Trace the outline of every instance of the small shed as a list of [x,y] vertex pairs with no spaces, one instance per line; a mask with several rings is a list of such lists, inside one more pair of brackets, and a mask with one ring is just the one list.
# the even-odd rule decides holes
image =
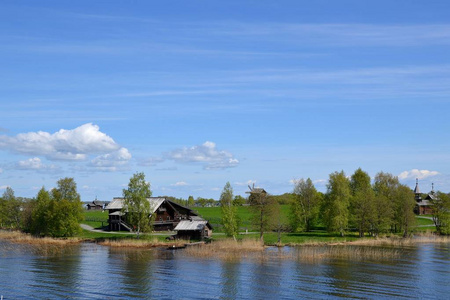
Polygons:
[[202,240],[211,237],[212,233],[212,227],[209,222],[199,217],[193,217],[188,220],[181,220],[178,224],[174,229],[177,233],[176,238],[183,239],[187,239]]

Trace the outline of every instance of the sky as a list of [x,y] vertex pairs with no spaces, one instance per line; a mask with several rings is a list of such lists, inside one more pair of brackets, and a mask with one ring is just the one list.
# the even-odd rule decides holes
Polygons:
[[144,172],[154,196],[201,197],[218,199],[226,182],[230,182],[236,195],[245,195],[249,184],[262,187],[272,195],[292,192],[296,179],[311,178],[318,190],[325,192],[329,173],[342,170],[349,176],[360,167],[373,178],[380,171],[391,173],[413,189],[417,177],[422,191],[428,193],[433,182],[436,190],[450,192],[450,1],[334,1],[233,1],[39,1],[3,0],[0,5],[0,193],[9,185],[17,196],[34,197],[40,188],[52,189],[59,178],[74,177],[83,201],[108,200],[120,195],[135,172]]

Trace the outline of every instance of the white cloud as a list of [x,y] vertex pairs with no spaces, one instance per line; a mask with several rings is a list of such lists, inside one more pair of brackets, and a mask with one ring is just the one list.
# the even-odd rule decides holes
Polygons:
[[119,149],[120,147],[111,137],[100,131],[98,126],[88,123],[71,130],[62,129],[52,134],[47,132],[42,131],[25,133],[21,133],[13,137],[2,135],[0,137],[0,149],[4,149],[19,153],[44,156],[50,160],[85,160],[89,154],[108,153]]
[[9,187],[8,185],[2,185],[1,187],[0,185],[0,190],[1,190],[5,189]]
[[59,167],[55,165],[47,165],[43,164],[40,158],[36,157],[27,160],[23,160],[18,162],[16,166],[18,169],[27,170],[45,171],[49,171],[53,170],[54,171],[59,169]]
[[416,179],[414,178],[423,179],[429,177],[435,176],[440,174],[439,172],[435,171],[423,170],[413,169],[409,171],[405,171],[399,174],[398,177],[400,179]]
[[110,172],[116,171],[122,169],[128,165],[128,163],[132,156],[126,148],[120,148],[119,150],[109,153],[98,156],[91,161],[90,166],[100,171],[112,171]]
[[183,181],[179,181],[181,182],[176,182],[175,184],[171,184],[171,186],[178,186],[176,187],[184,186],[188,186],[189,184]]
[[166,158],[181,163],[199,163],[203,164],[205,169],[222,169],[229,168],[237,166],[239,162],[230,152],[222,150],[218,150],[215,143],[208,141],[200,145],[178,149],[177,149],[165,155]]

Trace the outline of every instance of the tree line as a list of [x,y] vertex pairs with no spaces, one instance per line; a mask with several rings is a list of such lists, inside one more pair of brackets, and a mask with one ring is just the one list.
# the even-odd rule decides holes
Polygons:
[[356,229],[362,238],[366,233],[376,237],[381,233],[396,232],[408,237],[415,225],[415,219],[414,208],[416,204],[413,191],[407,186],[400,183],[397,177],[387,173],[381,172],[376,175],[372,184],[368,173],[359,168],[348,178],[343,171],[330,174],[327,185],[327,190],[325,194],[317,192],[310,178],[306,179],[300,179],[296,184],[294,190],[295,198],[292,204],[291,225],[294,231],[310,231],[312,227],[321,224],[330,232],[336,232],[343,236],[349,229]]
[[[389,233],[400,233],[405,237],[411,234],[416,224],[414,209],[416,204],[413,191],[407,186],[400,183],[397,177],[389,173],[380,172],[374,177],[373,182],[368,173],[359,168],[351,176],[347,176],[344,171],[331,173],[328,180],[326,193],[318,192],[310,178],[297,180],[292,195],[272,196],[264,192],[258,193],[250,193],[248,201],[253,212],[252,224],[259,229],[261,239],[265,231],[276,231],[280,234],[281,230],[293,232],[308,232],[314,229],[323,228],[330,232],[339,233],[342,237],[349,231],[358,231],[360,238],[367,234],[373,236]],[[441,234],[450,234],[450,196],[438,191],[436,199],[432,200],[433,208],[433,219],[436,225],[437,232]],[[221,195],[222,223],[226,235],[235,237],[240,220],[235,216],[236,212],[230,200],[232,196],[232,188],[228,182]],[[290,203],[289,222],[281,219],[279,204]]]
[[82,204],[77,189],[76,184],[73,178],[63,178],[57,181],[57,187],[48,191],[43,186],[34,199],[24,199],[15,196],[12,188],[8,187],[5,191],[0,199],[0,227],[4,229],[21,230],[37,236],[62,237],[70,237],[78,234],[81,229],[79,224],[83,219],[83,215]]

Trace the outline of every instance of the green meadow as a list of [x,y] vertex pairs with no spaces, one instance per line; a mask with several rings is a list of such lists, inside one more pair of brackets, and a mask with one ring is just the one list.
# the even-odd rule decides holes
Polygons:
[[[311,232],[302,232],[298,233],[284,232],[281,233],[281,244],[305,244],[324,243],[345,242],[359,240],[357,232],[351,231],[347,232],[343,238],[339,234],[326,232],[322,227],[317,227]],[[214,231],[213,238],[217,240],[227,238],[223,233],[221,222],[222,215],[220,207],[199,207],[194,209],[197,213],[212,224]],[[240,228],[242,233],[238,237],[238,239],[258,239],[259,235],[258,230],[252,224],[252,211],[250,207],[246,206],[237,207],[237,212],[241,222]],[[93,210],[85,210],[84,213],[85,220],[81,223],[100,229],[107,224],[108,215],[107,211]],[[105,239],[118,240],[135,237],[135,234],[90,232],[91,231],[83,230],[79,237],[89,239],[94,239],[98,240]],[[435,229],[433,221],[422,216],[416,216],[417,226],[415,231],[420,232],[429,231],[434,233]],[[281,224],[289,224],[289,205],[280,205],[280,218]],[[274,232],[268,232],[264,234],[264,243],[267,245],[275,245],[278,241],[278,233]],[[167,235],[159,235],[146,234],[141,236],[141,239],[146,240],[154,238],[163,241],[168,236],[174,234],[167,231]],[[246,230],[250,233],[245,234]]]

